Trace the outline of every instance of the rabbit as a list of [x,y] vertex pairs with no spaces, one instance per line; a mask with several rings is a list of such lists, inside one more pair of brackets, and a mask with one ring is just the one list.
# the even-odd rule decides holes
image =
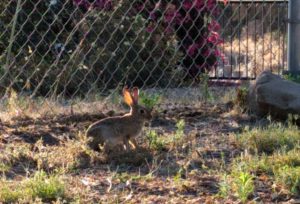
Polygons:
[[130,107],[130,112],[122,116],[117,116],[105,118],[90,125],[86,132],[86,135],[89,140],[88,145],[91,149],[95,150],[99,150],[99,144],[103,146],[105,153],[109,150],[118,146],[122,145],[126,152],[130,147],[130,144],[135,150],[137,147],[137,143],[135,138],[140,134],[145,122],[152,120],[152,110],[146,108],[138,104],[139,94],[139,89],[136,87],[132,88],[131,93],[128,88],[124,86],[123,91],[123,95],[125,103]]

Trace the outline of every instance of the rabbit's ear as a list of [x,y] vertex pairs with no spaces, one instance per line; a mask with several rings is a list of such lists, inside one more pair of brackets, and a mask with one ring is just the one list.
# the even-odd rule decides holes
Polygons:
[[139,91],[138,87],[133,87],[132,90],[133,102],[136,104],[138,104],[139,92]]
[[127,105],[132,106],[133,104],[133,99],[127,87],[127,86],[123,88],[123,92],[124,100]]

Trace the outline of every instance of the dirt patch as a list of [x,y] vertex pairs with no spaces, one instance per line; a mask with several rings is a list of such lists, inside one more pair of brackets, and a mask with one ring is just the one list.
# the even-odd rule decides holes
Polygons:
[[[153,120],[138,140],[139,146],[137,150],[126,152],[118,152],[108,155],[86,149],[83,136],[85,131],[90,124],[107,116],[107,113],[46,116],[36,119],[25,117],[15,118],[9,122],[2,122],[0,129],[0,153],[9,155],[5,158],[11,164],[6,174],[12,178],[16,176],[24,176],[24,172],[32,172],[41,168],[50,173],[63,169],[65,173],[66,183],[70,186],[69,193],[80,198],[82,202],[122,202],[139,203],[143,201],[147,203],[162,203],[169,202],[176,203],[189,202],[193,203],[222,202],[215,197],[219,190],[219,172],[223,169],[241,152],[230,139],[230,134],[241,131],[242,127],[248,124],[253,124],[253,118],[242,115],[238,116],[229,114],[229,110],[226,104],[214,105],[204,104],[198,107],[179,106],[160,108]],[[166,144],[164,148],[158,150],[149,148],[149,142],[146,138],[147,130],[154,130],[162,139],[167,140],[176,134],[176,123],[181,119],[185,120],[183,139],[176,141],[176,146],[172,143]],[[261,201],[270,201],[271,191],[258,191]],[[21,147],[26,145],[26,151]],[[115,115],[113,111],[108,115]],[[5,160],[0,157],[0,162]]]

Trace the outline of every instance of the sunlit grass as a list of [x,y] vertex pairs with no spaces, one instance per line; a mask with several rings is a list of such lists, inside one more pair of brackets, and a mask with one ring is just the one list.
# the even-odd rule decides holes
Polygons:
[[260,128],[261,127],[251,129],[251,130],[247,129],[240,134],[237,134],[236,138],[239,145],[243,146],[242,147],[251,151],[256,151],[259,153],[265,153],[269,154],[279,149],[283,148],[287,150],[293,149],[295,147],[299,145],[300,139],[300,132],[298,127],[294,125],[289,125],[287,126],[280,123],[272,123],[266,127]]
[[43,171],[37,171],[32,177],[26,178],[20,182],[14,181],[5,180],[0,181],[0,201],[6,203],[16,202],[20,200],[25,201],[23,200],[31,201],[37,199],[35,198],[39,198],[45,201],[53,201],[59,198],[65,198],[65,185],[58,176],[54,175],[48,175]]
[[[298,127],[290,124],[286,125],[278,123],[272,123],[266,127],[262,128],[247,129],[235,137],[236,141],[241,147],[245,149],[244,153],[233,161],[231,165],[228,185],[234,186],[235,181],[241,177],[236,172],[241,172],[244,174],[253,175],[251,180],[256,179],[260,175],[265,175],[270,179],[274,181],[274,183],[288,190],[290,193],[298,196],[300,192],[300,147],[299,149],[300,133]],[[237,188],[232,187],[231,189],[244,203],[246,200],[246,196],[240,196],[242,187],[239,183],[240,188],[236,187]]]

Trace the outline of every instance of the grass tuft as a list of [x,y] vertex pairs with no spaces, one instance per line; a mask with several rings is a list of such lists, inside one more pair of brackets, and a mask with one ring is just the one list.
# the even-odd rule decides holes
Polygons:
[[275,177],[275,182],[282,185],[286,188],[293,194],[299,196],[300,192],[300,166],[295,167],[289,166],[282,166],[282,167],[274,171]]
[[285,126],[280,123],[272,123],[266,127],[262,128],[254,128],[250,130],[246,130],[242,133],[237,135],[236,139],[238,143],[244,148],[249,150],[253,152],[264,153],[270,154],[279,149],[283,148],[286,150],[290,150],[299,145],[300,137],[300,132],[298,127],[293,125]]
[[12,182],[5,180],[0,181],[1,185],[0,186],[0,201],[6,203],[15,202],[21,200],[34,200],[39,197],[41,200],[46,202],[55,200],[65,197],[65,186],[58,176],[52,175],[48,175],[43,171],[37,171],[31,178],[27,178],[20,182]]
[[[252,188],[248,188],[243,189],[242,185],[248,185],[246,181],[252,177],[248,175],[260,176],[258,175],[265,175],[272,180],[279,186],[281,186],[287,190],[292,194],[299,196],[300,194],[300,148],[299,150],[300,133],[298,127],[294,126],[290,124],[286,126],[278,123],[274,123],[264,128],[255,128],[244,132],[236,137],[237,141],[242,147],[246,149],[244,154],[234,160],[231,166],[231,172],[230,176],[231,180],[231,185],[236,185],[236,193],[243,203],[245,202],[247,193]],[[244,175],[234,173],[236,172],[243,172]],[[245,190],[245,193],[241,192]]]

